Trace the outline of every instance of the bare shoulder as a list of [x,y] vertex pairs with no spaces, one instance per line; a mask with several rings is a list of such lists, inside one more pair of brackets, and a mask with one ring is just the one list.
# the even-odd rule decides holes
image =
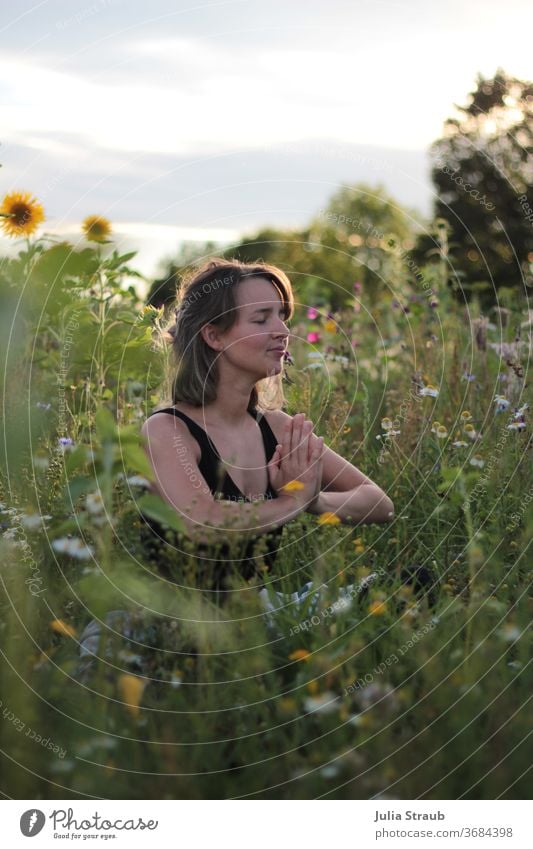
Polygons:
[[[190,450],[196,461],[200,459],[201,449],[197,441],[192,435],[186,423],[180,418],[169,413],[157,412],[147,418],[143,424],[141,429],[141,433],[145,440],[150,444],[155,442],[175,447],[177,439],[186,449]],[[180,409],[176,404],[176,409]]]
[[287,421],[292,421],[293,417],[280,409],[278,410],[272,410],[262,411],[278,442],[280,442],[283,433],[283,429]]

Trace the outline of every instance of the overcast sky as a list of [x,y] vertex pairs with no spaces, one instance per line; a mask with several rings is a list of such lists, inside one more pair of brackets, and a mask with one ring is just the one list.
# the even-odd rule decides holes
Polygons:
[[110,217],[124,247],[140,248],[138,268],[150,275],[159,259],[185,238],[233,239],[262,225],[299,226],[317,212],[340,183],[383,183],[397,200],[428,214],[432,204],[426,152],[453,108],[473,88],[477,72],[492,76],[499,65],[514,76],[533,79],[531,54],[532,6],[530,0],[426,1],[292,0],[231,0],[211,3],[125,0],[26,0],[2,6],[0,76],[2,86],[0,191],[29,190],[38,196],[47,211],[46,232],[76,234],[85,215],[97,213]]

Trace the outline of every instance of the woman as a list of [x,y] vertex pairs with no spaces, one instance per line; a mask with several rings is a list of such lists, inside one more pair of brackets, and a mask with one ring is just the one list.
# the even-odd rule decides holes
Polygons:
[[[395,512],[391,500],[373,481],[331,449],[313,433],[313,425],[302,413],[291,416],[283,411],[282,375],[289,336],[287,323],[295,310],[290,281],[281,269],[265,264],[248,264],[216,258],[206,263],[182,287],[171,334],[176,364],[171,405],[152,414],[141,429],[156,477],[154,490],[180,514],[186,533],[200,544],[245,536],[252,544],[261,534],[268,537],[267,565],[271,567],[279,546],[282,526],[303,511],[318,514],[333,512],[342,522],[356,524],[391,521]],[[247,578],[253,573],[249,544],[240,572]]]
[[[313,433],[313,424],[301,413],[291,416],[283,411],[282,374],[289,336],[287,324],[293,313],[294,303],[290,281],[281,269],[263,263],[249,264],[215,258],[196,271],[181,288],[175,323],[170,332],[177,367],[172,385],[172,404],[152,413],[141,430],[155,475],[154,490],[173,507],[181,519],[185,533],[195,542],[195,563],[207,576],[204,586],[217,593],[217,601],[223,601],[229,575],[238,571],[246,580],[271,568],[280,547],[283,526],[304,511],[316,514],[335,513],[342,522],[356,524],[389,522],[395,512],[391,500],[373,481],[331,449]],[[179,580],[179,535],[169,537],[155,521],[144,517],[144,542],[163,575],[165,559],[172,564],[171,579]],[[91,622],[82,638],[82,656],[97,653],[100,623]],[[107,616],[111,627],[116,623],[125,637],[133,634],[126,612],[114,610]],[[279,603],[300,602],[311,590],[310,584],[288,599],[278,593]],[[236,538],[246,544],[240,557],[233,559],[231,555]],[[206,556],[209,544],[223,542],[217,558]],[[264,556],[256,556],[256,543],[262,536],[266,542]],[[274,610],[265,587],[261,592],[266,611]]]

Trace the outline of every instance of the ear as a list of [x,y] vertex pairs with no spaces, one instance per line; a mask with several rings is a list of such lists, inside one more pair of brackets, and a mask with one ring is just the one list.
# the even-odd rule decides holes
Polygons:
[[205,324],[200,330],[200,332],[204,341],[208,346],[217,351],[223,351],[223,344],[220,332],[214,324]]

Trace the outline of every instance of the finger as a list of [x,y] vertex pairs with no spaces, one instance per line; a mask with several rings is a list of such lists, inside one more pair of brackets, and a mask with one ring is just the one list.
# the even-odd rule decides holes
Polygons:
[[298,463],[298,449],[301,439],[302,418],[302,414],[296,414],[292,420],[291,447],[290,449],[292,458]]

